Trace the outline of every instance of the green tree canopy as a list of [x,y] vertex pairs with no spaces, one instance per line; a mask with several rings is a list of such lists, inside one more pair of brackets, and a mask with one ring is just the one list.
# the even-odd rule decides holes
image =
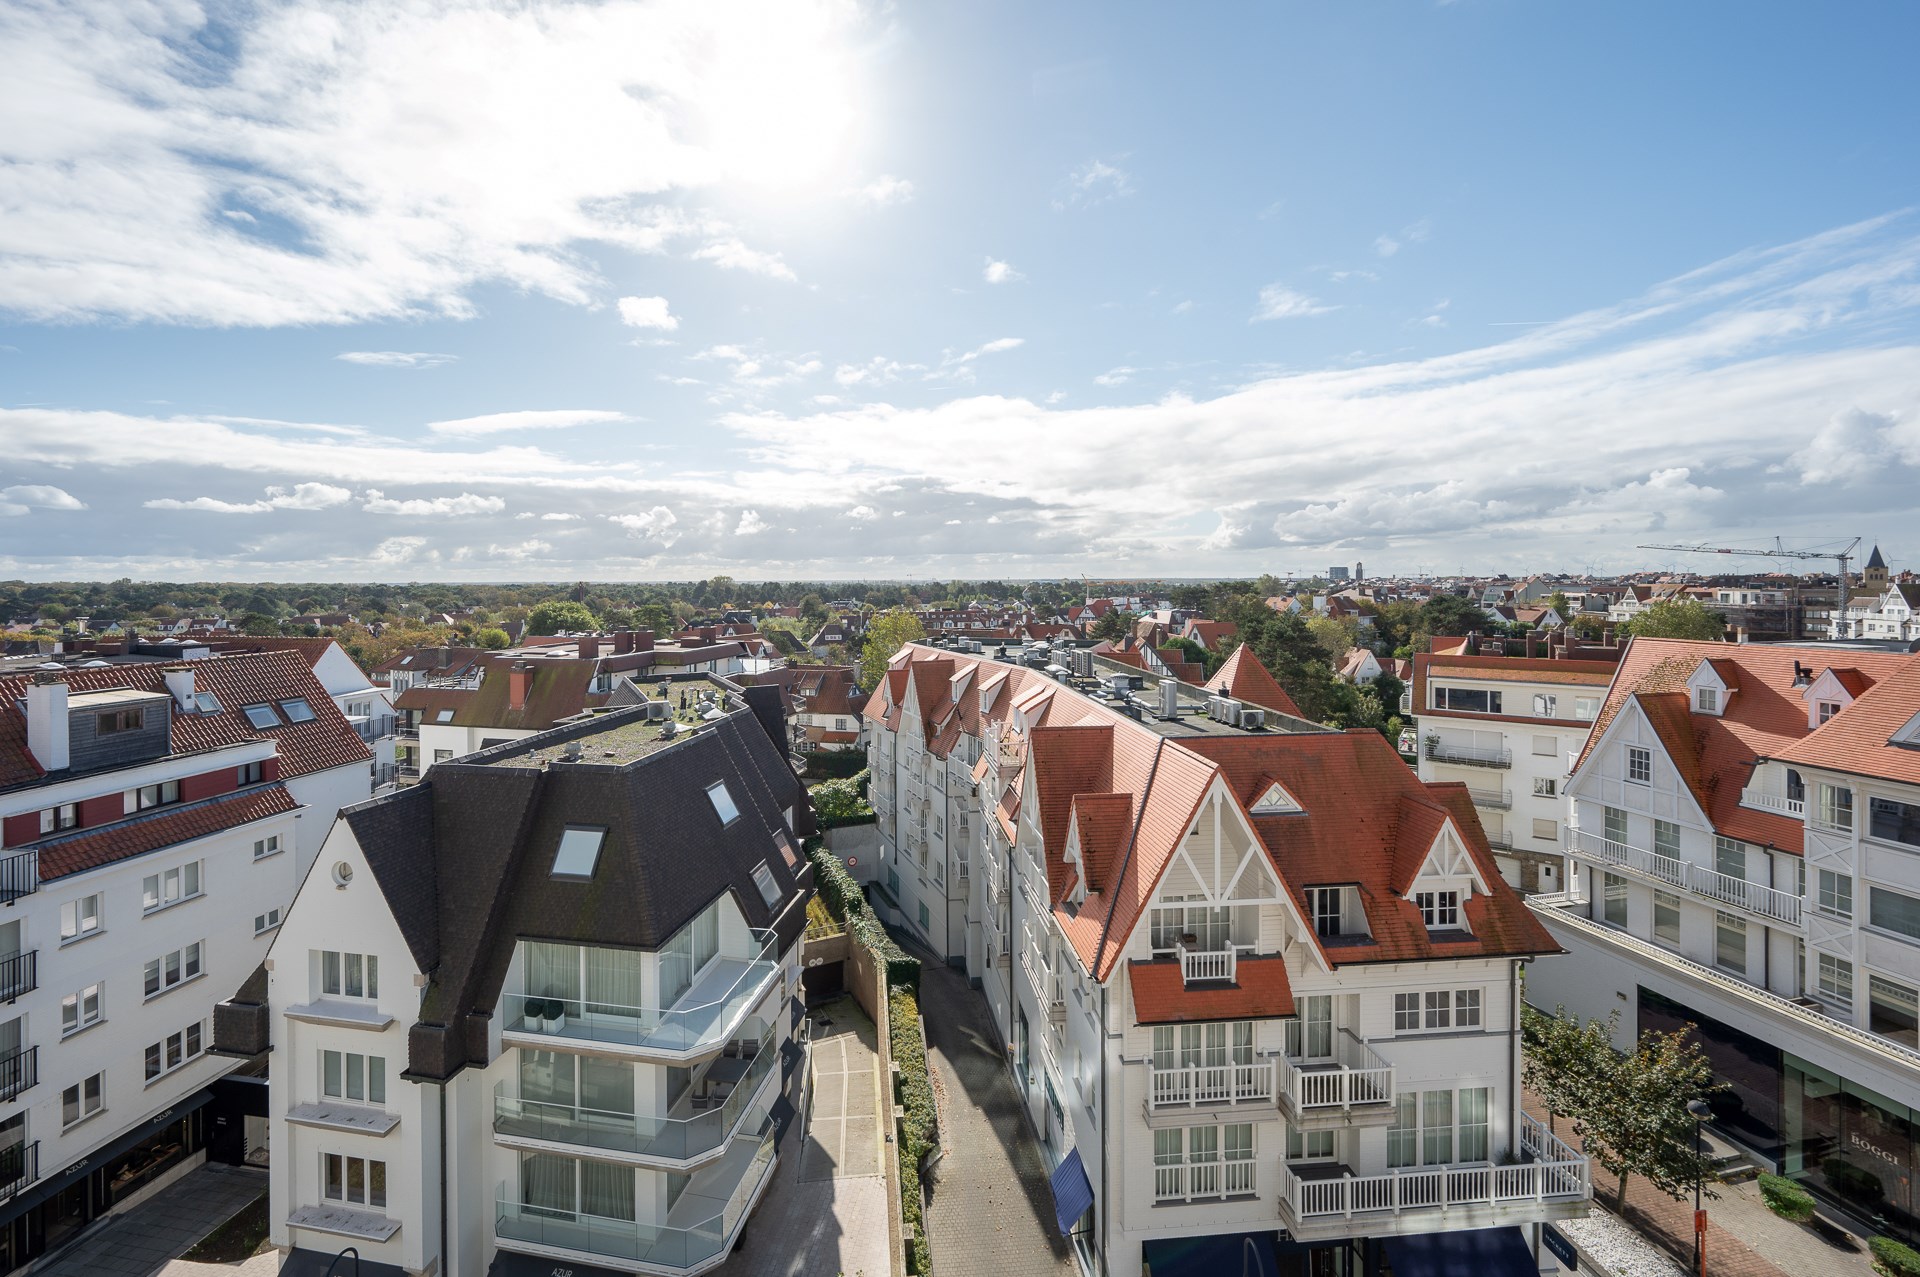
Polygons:
[[894,610],[876,615],[869,624],[860,656],[860,684],[867,689],[876,688],[885,676],[891,658],[902,646],[927,637],[921,621],[911,613],[903,610]]
[[1099,617],[1089,629],[1089,636],[1095,639],[1111,641],[1121,639],[1131,632],[1133,621],[1132,615],[1117,608],[1110,610]]
[[489,650],[502,650],[510,644],[510,637],[505,630],[495,627],[480,628],[473,636],[474,641],[479,647]]
[[599,619],[582,603],[570,600],[547,600],[534,607],[527,616],[528,633],[535,636],[549,636],[565,631],[593,631],[600,628]]
[[1625,625],[1625,632],[1636,637],[1688,639],[1716,641],[1724,639],[1726,624],[1723,614],[1714,611],[1698,600],[1688,597],[1656,600]]
[[1466,597],[1450,594],[1437,594],[1421,606],[1413,622],[1413,644],[1417,652],[1427,650],[1432,636],[1461,636],[1472,630],[1484,631],[1488,623],[1488,615],[1479,605]]

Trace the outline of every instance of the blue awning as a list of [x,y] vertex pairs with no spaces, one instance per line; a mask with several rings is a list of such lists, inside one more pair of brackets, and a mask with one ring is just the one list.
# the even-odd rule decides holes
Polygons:
[[1539,1267],[1519,1226],[1382,1238],[1395,1277],[1538,1277]]
[[1152,1277],[1257,1277],[1272,1277],[1280,1271],[1277,1253],[1278,1231],[1272,1231],[1147,1240],[1143,1244],[1141,1256]]
[[1093,1206],[1093,1194],[1077,1146],[1055,1168],[1049,1180],[1055,1205],[1057,1223],[1062,1236],[1070,1235],[1073,1225]]

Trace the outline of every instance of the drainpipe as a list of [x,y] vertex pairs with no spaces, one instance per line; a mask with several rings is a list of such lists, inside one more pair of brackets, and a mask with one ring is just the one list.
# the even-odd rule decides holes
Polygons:
[[448,1225],[447,1116],[446,1082],[435,1083],[439,1101],[439,1172],[440,1182],[439,1205],[439,1261],[442,1274],[451,1274],[447,1252]]
[[[1112,1039],[1108,1026],[1109,1004],[1109,989],[1101,985],[1100,1018],[1100,1036],[1102,1041],[1100,1083],[1100,1099],[1102,1198],[1111,1197],[1109,1146],[1108,1097],[1109,1053],[1105,1044]],[[1097,1266],[1099,1271],[1107,1271],[1106,1259],[1110,1237],[1111,1211],[1103,1200],[1099,1215],[1100,1242]]]
[[1522,1101],[1519,1064],[1522,1047],[1521,1024],[1521,960],[1510,960],[1510,1021],[1509,1082],[1512,1101],[1512,1114],[1510,1118],[1509,1153],[1513,1153],[1521,1128]]

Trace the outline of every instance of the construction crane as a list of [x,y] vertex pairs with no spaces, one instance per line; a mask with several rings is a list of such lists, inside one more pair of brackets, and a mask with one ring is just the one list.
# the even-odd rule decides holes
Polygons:
[[[1837,562],[1838,586],[1836,598],[1836,615],[1844,617],[1850,597],[1849,563],[1862,538],[1855,536],[1840,551],[1824,550],[1790,550],[1785,547],[1783,539],[1776,536],[1773,548],[1765,549],[1714,546],[1707,544],[1664,544],[1642,545],[1635,548],[1701,553],[1809,560],[1830,558]],[[1797,608],[1798,589],[1795,594]]]

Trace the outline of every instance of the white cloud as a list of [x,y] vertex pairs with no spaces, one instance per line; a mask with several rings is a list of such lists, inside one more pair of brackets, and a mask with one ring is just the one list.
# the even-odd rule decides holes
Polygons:
[[34,509],[65,511],[86,510],[86,505],[63,489],[48,485],[28,484],[10,486],[0,490],[0,517],[15,517],[24,516]]
[[554,548],[552,543],[536,538],[532,538],[510,545],[490,544],[486,550],[487,557],[511,561],[522,561],[550,554]]
[[988,257],[983,272],[983,279],[990,284],[1000,284],[1019,281],[1025,278],[1024,274],[1013,267],[1007,262]]
[[1056,212],[1071,208],[1092,207],[1132,195],[1135,191],[1130,174],[1115,163],[1094,159],[1079,166],[1068,175],[1052,204]]
[[0,7],[9,93],[0,115],[0,309],[39,319],[109,318],[211,325],[283,325],[475,314],[471,291],[486,283],[589,306],[601,289],[585,244],[645,253],[685,250],[724,266],[792,277],[776,256],[754,250],[700,201],[722,180],[777,185],[824,175],[858,118],[869,14],[829,0],[769,0],[722,6],[687,0],[519,5],[392,0],[352,5],[300,0],[248,7],[72,0]]
[[755,510],[747,509],[742,512],[733,533],[738,536],[752,535],[766,530],[769,525]]
[[914,184],[909,180],[888,175],[882,175],[855,193],[859,198],[876,207],[906,203],[911,201],[914,195]]
[[335,356],[337,360],[365,366],[414,369],[435,367],[457,361],[458,355],[424,352],[379,351],[348,351]]
[[190,510],[229,514],[249,514],[264,513],[277,509],[312,511],[328,509],[348,502],[352,497],[352,490],[322,483],[307,482],[294,485],[290,488],[279,486],[267,486],[264,499],[248,502],[233,502],[205,496],[185,500],[170,498],[151,499],[144,502],[145,508],[169,510]]
[[663,297],[626,296],[618,299],[617,306],[622,322],[628,326],[673,331],[678,329],[680,320],[670,313],[668,301]]
[[861,504],[849,509],[846,513],[847,518],[857,521],[870,521],[876,518],[878,512],[870,505]]
[[380,490],[368,488],[361,507],[369,513],[378,514],[427,517],[463,516],[498,513],[505,509],[505,502],[502,498],[465,492],[453,497],[399,499],[387,498]]
[[1250,322],[1310,316],[1328,312],[1338,307],[1323,303],[1316,298],[1276,283],[1261,288],[1257,309]]
[[1406,243],[1423,243],[1430,237],[1431,227],[1429,220],[1423,219],[1402,228],[1399,232],[1381,234],[1374,241],[1374,250],[1379,257],[1388,258],[1396,255]]
[[1887,458],[1894,450],[1892,435],[1895,419],[1890,415],[1869,413],[1855,407],[1833,415],[1801,448],[1790,455],[1780,470],[1795,474],[1805,484],[1849,483],[1863,481],[1885,465]]
[[1122,365],[1114,368],[1093,377],[1094,384],[1109,387],[1119,386],[1128,382],[1140,369]]
[[726,237],[710,243],[690,254],[694,259],[710,261],[726,269],[732,269],[788,281],[795,281],[798,277],[783,261],[780,254],[753,249],[736,237]]
[[882,356],[875,356],[864,365],[842,364],[835,368],[834,381],[843,386],[868,385],[878,386],[896,381],[906,373],[924,371],[924,365],[902,363]]
[[1397,254],[1401,246],[1400,242],[1390,236],[1384,234],[1377,237],[1373,245],[1375,253],[1382,258],[1392,257]]
[[655,540],[670,548],[680,536],[675,527],[679,521],[672,510],[662,505],[656,505],[641,513],[612,515],[608,516],[609,522],[624,528],[635,538]]
[[1184,300],[1174,305],[1171,309],[1171,313],[1177,315],[1184,315],[1190,313],[1195,307],[1195,302],[1190,300]]
[[[403,536],[383,539],[371,552],[369,561],[382,566],[396,566],[412,562],[422,557],[427,543],[426,538],[418,536]],[[428,557],[434,557],[431,552],[427,552]]]
[[434,435],[470,437],[525,430],[556,429],[624,421],[628,419],[624,413],[608,410],[525,410],[488,414],[474,417],[432,422],[427,427]]

